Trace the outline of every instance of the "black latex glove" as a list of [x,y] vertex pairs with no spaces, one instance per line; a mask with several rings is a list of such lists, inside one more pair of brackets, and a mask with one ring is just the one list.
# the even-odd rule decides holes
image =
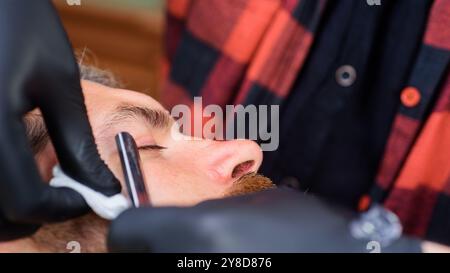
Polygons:
[[99,156],[88,120],[80,83],[78,67],[66,35],[52,4],[46,0],[33,1],[25,0],[1,0],[0,5],[0,240],[8,240],[28,235],[34,232],[42,222],[63,220],[80,215],[88,211],[88,207],[80,195],[72,190],[51,188],[43,183],[39,174],[25,134],[25,130],[22,120],[24,114],[38,106],[41,110],[62,169],[70,176],[85,183],[90,187],[107,195],[112,195],[120,191],[120,185]]
[[[208,201],[192,208],[149,208],[131,209],[124,212],[112,223],[108,238],[109,250],[115,252],[247,252],[368,252],[368,240],[357,240],[350,235],[349,228],[350,221],[355,218],[356,214],[332,206],[318,199],[296,192],[278,189],[247,196],[221,200]],[[381,252],[420,252],[419,241],[402,237],[387,248],[381,248]]]

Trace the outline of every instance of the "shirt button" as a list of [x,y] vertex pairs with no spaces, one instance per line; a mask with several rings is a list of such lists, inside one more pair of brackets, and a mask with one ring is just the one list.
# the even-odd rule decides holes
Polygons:
[[413,87],[407,87],[402,91],[401,96],[401,101],[404,106],[412,108],[412,107],[416,107],[420,102],[421,100],[421,96],[420,92],[417,88]]
[[355,81],[357,77],[357,75],[356,71],[354,67],[349,65],[344,65],[340,67],[339,67],[336,72],[336,80],[339,85],[343,87],[350,87]]
[[287,177],[283,178],[280,184],[289,188],[298,189],[296,190],[300,189],[300,184],[297,178],[293,177]]
[[361,197],[358,204],[358,211],[362,212],[366,211],[370,208],[371,200],[370,196],[369,195],[365,195]]

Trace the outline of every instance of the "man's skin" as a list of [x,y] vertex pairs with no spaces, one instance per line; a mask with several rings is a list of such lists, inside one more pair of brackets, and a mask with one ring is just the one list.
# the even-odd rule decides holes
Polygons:
[[[172,126],[175,122],[169,114],[157,101],[146,95],[134,91],[111,88],[94,82],[82,80],[82,85],[90,121],[101,157],[120,181],[124,182],[121,164],[115,142],[115,135],[122,131],[127,131],[135,138],[140,154],[148,192],[153,206],[190,206],[209,199],[221,198],[225,196],[261,190],[272,186],[271,182],[264,178],[255,178],[239,179],[247,174],[257,172],[262,160],[262,151],[255,142],[246,140],[218,141],[188,138],[178,139],[173,137]],[[0,252],[69,252],[65,246],[71,240],[80,242],[82,251],[105,251],[104,238],[108,223],[91,214],[84,217],[63,223],[45,226],[35,235],[30,238],[8,243],[0,243]],[[52,146],[49,142],[35,157],[42,177],[48,182],[52,176],[52,168],[58,163]],[[36,110],[33,114],[40,115]]]

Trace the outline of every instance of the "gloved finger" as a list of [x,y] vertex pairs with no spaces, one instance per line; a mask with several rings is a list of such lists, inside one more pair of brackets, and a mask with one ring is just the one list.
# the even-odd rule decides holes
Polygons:
[[121,186],[119,182],[108,168],[104,161],[100,158],[89,122],[83,96],[81,89],[80,82],[68,81],[68,79],[61,78],[55,80],[52,87],[55,91],[50,93],[45,99],[38,100],[38,104],[42,112],[48,131],[50,137],[54,146],[61,166],[64,172],[76,180],[97,191],[109,196],[119,193],[121,190]]
[[38,68],[34,73],[32,85],[27,89],[27,95],[31,100],[31,104],[40,108],[44,118],[50,136],[62,168],[68,175],[92,188],[109,196],[118,193],[121,189],[120,184],[100,157],[95,144],[88,118],[80,83],[78,66],[68,39],[57,14],[50,2],[35,4],[39,12],[29,16],[37,16],[44,13],[46,17],[34,20],[44,20],[44,28],[38,28],[38,33],[30,33],[30,35],[38,36],[30,40],[45,41],[52,41],[41,44],[46,48],[38,48],[40,53],[33,56],[38,59]]

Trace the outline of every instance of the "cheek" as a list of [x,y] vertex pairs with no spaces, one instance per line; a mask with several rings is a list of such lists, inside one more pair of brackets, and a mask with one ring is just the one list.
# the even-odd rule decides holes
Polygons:
[[[158,206],[167,205],[172,205],[176,204],[176,197],[180,196],[182,193],[177,191],[181,188],[176,184],[179,179],[175,174],[178,172],[172,172],[166,171],[171,168],[165,163],[158,159],[147,157],[141,153],[141,167],[144,177],[148,194],[149,194],[152,205]],[[128,197],[128,192],[121,163],[120,158],[116,151],[108,155],[105,162],[116,177],[116,178],[120,180],[122,187],[122,193]]]
[[119,157],[117,153],[109,153],[108,157],[103,157],[104,154],[100,149],[100,153],[105,162],[105,163],[108,167],[113,173],[115,177],[119,180],[122,186],[122,193],[127,194],[126,184],[124,179],[124,175],[122,170],[121,163]]
[[175,160],[148,158],[142,157],[143,161],[143,170],[146,180],[147,190],[150,194],[151,201],[154,206],[191,206],[203,201],[221,197],[223,193],[210,182],[197,167],[190,162],[194,161]]
[[146,158],[145,155],[142,159],[142,171],[144,173],[147,191],[149,193],[151,202],[153,206],[159,206],[182,205],[186,197],[190,195],[191,193],[185,189],[180,181],[185,181],[188,179],[182,176],[179,171],[171,164],[164,160],[152,158]]

